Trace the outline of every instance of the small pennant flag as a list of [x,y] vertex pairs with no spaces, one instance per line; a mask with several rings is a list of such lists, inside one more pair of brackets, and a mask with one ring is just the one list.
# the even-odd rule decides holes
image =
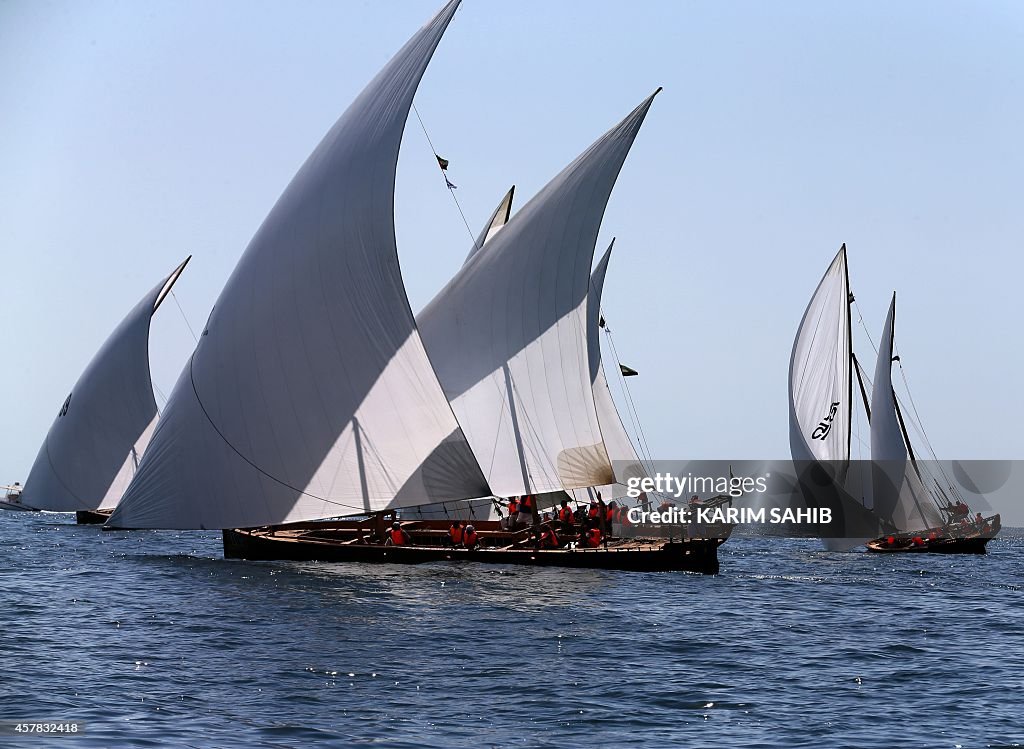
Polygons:
[[447,170],[449,164],[448,160],[436,154],[435,155],[437,160],[440,167],[442,171]]
[[599,326],[600,328],[604,328],[606,327],[606,323],[605,319],[602,314],[599,320]]
[[623,377],[635,376],[639,374],[638,371],[620,363],[620,370]]
[[450,181],[446,178],[446,184],[448,188],[448,189],[452,190],[457,189],[457,186]]

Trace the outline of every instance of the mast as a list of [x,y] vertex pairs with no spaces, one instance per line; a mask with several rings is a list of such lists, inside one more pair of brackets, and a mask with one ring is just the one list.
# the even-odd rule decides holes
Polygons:
[[850,288],[848,261],[845,241],[841,246],[840,251],[842,255],[845,280],[845,287],[847,292],[846,309],[846,349],[851,352],[851,357],[847,364],[847,381],[848,385],[846,401],[846,418],[847,424],[846,447],[846,461],[849,462],[851,451],[852,429],[852,402],[853,398],[852,381],[852,325],[849,307],[854,303],[854,297]]

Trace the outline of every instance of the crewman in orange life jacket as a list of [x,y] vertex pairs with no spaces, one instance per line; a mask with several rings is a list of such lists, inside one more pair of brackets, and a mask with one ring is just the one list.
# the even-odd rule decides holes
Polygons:
[[560,541],[554,530],[550,525],[545,525],[540,535],[539,544],[540,548],[560,548]]
[[531,525],[533,521],[534,498],[530,495],[524,495],[520,498],[519,507],[519,516],[518,521],[520,525]]
[[513,530],[516,526],[518,522],[519,506],[519,501],[517,497],[511,497],[508,502],[507,509],[507,518],[503,521],[504,527],[508,530]]
[[393,545],[397,546],[410,544],[411,540],[411,536],[401,527],[401,522],[394,521],[385,541],[385,545]]
[[468,524],[465,528],[462,538],[463,545],[468,549],[474,549],[478,543],[478,535],[473,525]]
[[456,520],[452,522],[452,523],[449,529],[449,533],[450,541],[453,546],[459,546],[462,544],[464,535],[462,525],[460,521]]
[[567,499],[563,499],[561,502],[561,509],[559,510],[558,517],[561,522],[567,525],[573,525],[575,521],[574,513],[570,507]]

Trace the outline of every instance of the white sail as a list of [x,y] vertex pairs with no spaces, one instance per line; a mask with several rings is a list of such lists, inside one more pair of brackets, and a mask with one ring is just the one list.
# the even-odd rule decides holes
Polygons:
[[[592,273],[588,299],[588,348],[594,400],[603,440],[614,470],[617,483],[595,488],[605,500],[626,497],[627,481],[631,478],[642,478],[648,475],[624,426],[611,394],[602,362],[600,342],[601,300],[605,278],[614,243],[614,238]],[[578,491],[576,499],[584,499]]]
[[908,450],[897,412],[897,405],[891,377],[894,341],[895,293],[889,308],[880,342],[874,377],[871,404],[872,415],[870,428],[874,511],[901,531],[921,530],[941,524],[941,516],[908,458]]
[[849,305],[849,287],[845,244],[843,245],[819,284],[802,318],[792,351],[789,374],[790,418],[790,438],[792,458],[796,461],[828,461],[841,470],[849,459],[851,418],[851,351]]
[[567,167],[511,219],[459,272],[419,315],[420,330],[441,383],[492,489],[499,497],[609,484],[614,476],[602,439],[594,402],[587,350],[586,309],[591,263],[601,219],[615,179],[653,99],[653,95]]
[[229,528],[307,520],[491,494],[425,354],[408,302],[398,262],[393,214],[396,165],[404,127],[418,83],[460,0],[452,0],[398,52],[346,110],[293,179],[249,245],[217,301],[193,357],[180,378],[136,476],[109,523],[112,527]]
[[133,476],[138,459],[145,451],[157,420],[157,409],[150,375],[149,340],[151,318],[188,262],[187,258],[139,302],[110,335],[82,373],[61,407],[43,442],[24,487],[21,499],[23,504],[41,510],[64,512],[113,508],[118,502]]
[[502,199],[493,213],[468,254],[464,262],[468,262],[500,229],[506,225],[510,218],[515,188],[514,184]]

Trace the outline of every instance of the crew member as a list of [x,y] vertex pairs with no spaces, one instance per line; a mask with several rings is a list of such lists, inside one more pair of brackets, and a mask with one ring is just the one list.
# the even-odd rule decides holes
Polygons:
[[534,498],[532,495],[523,495],[520,500],[519,505],[519,524],[524,526],[533,524]]
[[602,535],[598,526],[590,526],[585,532],[584,543],[587,547],[596,548],[600,546],[602,542]]
[[454,520],[449,529],[450,542],[452,546],[460,546],[463,541],[463,537],[464,533],[462,525],[459,520]]
[[539,544],[540,548],[560,548],[560,541],[554,529],[549,525],[545,525],[540,535]]
[[520,507],[518,497],[510,497],[507,507],[508,516],[505,522],[506,528],[508,530],[512,530],[515,528],[518,521],[519,507]]
[[478,535],[473,525],[467,524],[464,530],[462,542],[466,549],[475,549],[478,544]]
[[385,545],[393,545],[397,546],[411,544],[411,536],[401,526],[401,522],[394,521],[385,541]]
[[575,520],[574,514],[572,510],[569,506],[569,502],[566,498],[561,501],[561,508],[558,514],[558,519],[565,525],[570,526],[574,524]]
[[613,500],[605,507],[605,529],[608,535],[612,535],[612,524],[617,516],[618,508],[617,503]]

